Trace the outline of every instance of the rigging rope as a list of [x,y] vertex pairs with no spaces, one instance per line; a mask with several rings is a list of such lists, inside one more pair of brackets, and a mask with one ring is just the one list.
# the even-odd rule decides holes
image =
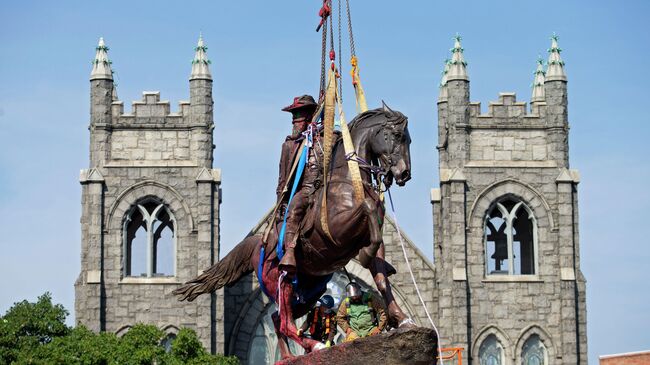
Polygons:
[[[428,311],[425,303],[422,297],[418,286],[414,276],[412,268],[410,264],[401,232],[395,211],[391,193],[389,187],[385,190],[387,191],[391,208],[391,211],[402,250],[411,278],[416,290],[416,292],[425,312],[425,313],[435,332],[436,332],[438,348],[438,355],[440,356],[442,352],[439,332],[430,315]],[[440,358],[442,365],[444,365],[444,360]]]

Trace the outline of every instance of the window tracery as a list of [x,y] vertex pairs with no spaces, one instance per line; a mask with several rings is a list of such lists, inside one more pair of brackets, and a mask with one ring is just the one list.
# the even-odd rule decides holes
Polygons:
[[175,276],[176,222],[169,208],[154,198],[147,198],[134,206],[128,213],[124,221],[123,236],[123,276],[148,277]]
[[485,219],[485,249],[486,275],[537,275],[537,242],[536,221],[531,209],[521,201],[509,197],[498,201],[488,212]]

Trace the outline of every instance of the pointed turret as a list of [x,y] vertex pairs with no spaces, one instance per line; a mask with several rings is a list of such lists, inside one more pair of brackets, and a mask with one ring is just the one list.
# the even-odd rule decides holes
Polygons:
[[103,38],[100,37],[98,45],[96,48],[96,55],[93,61],[93,66],[89,80],[102,79],[112,80],[111,62],[108,58],[107,52],[109,49],[105,44]]
[[454,39],[454,46],[451,50],[452,56],[447,65],[448,70],[443,79],[445,85],[441,91],[442,96],[447,96],[446,102],[439,102],[439,144],[441,148],[440,163],[441,168],[453,168],[462,166],[469,158],[467,146],[469,135],[466,127],[469,123],[469,109],[470,99],[469,78],[467,72],[466,63],[463,56],[463,49],[460,42],[462,38],[457,33]]
[[560,57],[561,50],[558,46],[558,36],[554,34],[551,38],[552,42],[549,52],[548,66],[546,72],[544,84],[544,90],[546,106],[546,117],[548,125],[557,128],[550,129],[547,136],[549,157],[557,162],[559,167],[569,168],[568,153],[568,112],[567,79],[564,69],[564,63]]
[[200,34],[197,45],[195,49],[195,55],[192,61],[192,70],[190,80],[203,79],[212,80],[211,74],[209,68],[210,61],[207,56],[207,51],[208,47],[204,43],[202,36]]
[[191,142],[191,148],[195,153],[195,157],[200,167],[212,168],[213,147],[212,128],[214,127],[213,118],[212,77],[209,68],[210,63],[206,52],[208,48],[205,44],[201,34],[195,49],[195,55],[192,61],[192,70],[189,81],[190,87],[190,121],[192,125],[205,127],[205,129],[197,129],[195,134],[193,131]]
[[117,84],[114,84],[113,86],[112,93],[111,98],[112,96],[112,101],[117,101],[119,100],[116,89],[117,89]]
[[110,137],[110,133],[108,129],[112,122],[112,103],[116,97],[116,93],[113,80],[113,74],[110,61],[107,53],[109,49],[102,38],[100,38],[96,50],[95,58],[92,62],[93,65],[90,77],[90,124],[91,136],[90,151],[91,167],[101,167],[105,163],[107,154]]
[[447,80],[469,80],[466,68],[467,64],[464,59],[463,54],[464,49],[461,46],[460,42],[462,39],[460,35],[456,34],[457,35],[453,38],[455,42],[454,46],[451,50],[452,54],[452,58],[450,64],[449,71],[447,75]]
[[564,69],[564,63],[561,58],[560,54],[562,50],[558,46],[558,42],[559,37],[555,34],[551,38],[552,42],[551,47],[548,51],[549,53],[548,64],[548,68],[546,74],[546,81],[567,81],[566,75]]
[[532,92],[531,104],[538,102],[545,102],[545,97],[544,86],[545,80],[544,61],[540,56],[537,61],[537,68],[534,74],[534,80],[532,86],[533,91]]
[[442,72],[442,76],[439,88],[440,89],[439,94],[438,102],[443,102],[448,100],[448,99],[447,76],[449,72],[450,64],[451,61],[448,59],[446,59],[444,68]]

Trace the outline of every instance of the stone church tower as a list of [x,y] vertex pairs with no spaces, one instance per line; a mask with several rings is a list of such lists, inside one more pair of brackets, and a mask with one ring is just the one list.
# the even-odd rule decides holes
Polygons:
[[142,101],[133,102],[131,114],[124,113],[123,102],[118,100],[104,40],[100,39],[90,79],[90,168],[81,171],[82,197],[82,217],[81,272],[75,284],[76,299],[75,310],[77,321],[93,330],[123,334],[133,325],[141,322],[154,324],[167,332],[170,339],[182,326],[195,329],[207,349],[223,353],[223,314],[221,293],[200,297],[193,303],[179,302],[170,292],[219,259],[219,243],[220,171],[213,169],[213,114],[212,81],[204,41],[199,38],[189,82],[190,101],[180,103],[178,113],[171,113],[169,101],[161,101],[159,92],[144,92]]
[[547,71],[543,70],[541,60],[535,75],[530,110],[511,93],[500,93],[498,101],[489,103],[487,114],[482,114],[480,103],[470,101],[470,84],[459,36],[455,40],[452,59],[446,63],[438,101],[440,189],[432,189],[435,234],[436,278],[438,286],[438,322],[444,346],[463,347],[469,364],[587,364],[585,281],[579,266],[578,202],[577,197],[578,171],[569,169],[567,99],[567,80],[555,35],[552,40]]

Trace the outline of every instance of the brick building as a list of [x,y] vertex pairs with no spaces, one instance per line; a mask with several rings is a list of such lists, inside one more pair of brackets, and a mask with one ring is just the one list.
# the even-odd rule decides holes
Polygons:
[[618,354],[607,355],[603,355],[599,357],[599,365],[645,365],[650,364],[650,351],[641,351],[639,352],[634,352]]

